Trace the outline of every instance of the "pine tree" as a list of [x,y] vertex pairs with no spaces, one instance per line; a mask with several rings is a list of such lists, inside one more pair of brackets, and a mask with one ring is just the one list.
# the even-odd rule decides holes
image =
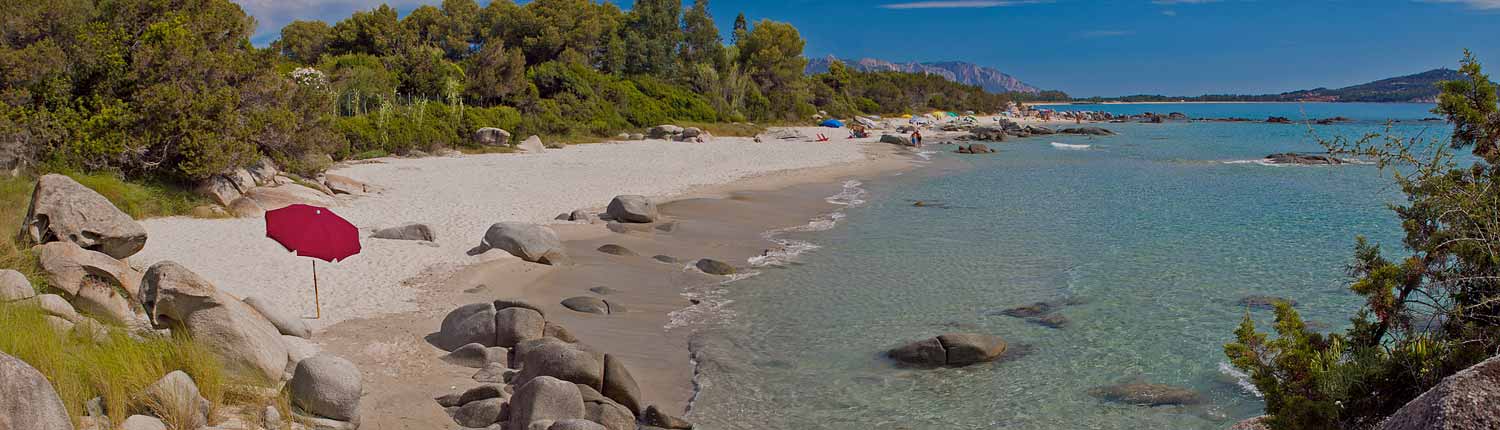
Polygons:
[[681,59],[686,66],[690,67],[700,64],[716,64],[722,53],[721,39],[716,26],[708,10],[708,0],[695,0],[693,7],[684,14],[683,23],[684,42],[681,51]]
[[743,13],[739,13],[733,25],[733,30],[731,44],[738,45],[747,35],[749,30],[748,21]]

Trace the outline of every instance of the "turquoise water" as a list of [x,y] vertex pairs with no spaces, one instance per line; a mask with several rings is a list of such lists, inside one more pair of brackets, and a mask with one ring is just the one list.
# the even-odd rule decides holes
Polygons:
[[[1306,126],[1253,123],[1106,124],[1121,135],[1111,137],[1047,136],[995,144],[1001,152],[991,156],[936,155],[932,167],[862,184],[864,204],[848,207],[836,228],[781,236],[818,245],[786,265],[762,267],[761,275],[722,286],[734,316],[696,327],[700,390],[689,416],[710,429],[894,429],[1221,428],[1261,412],[1262,402],[1225,369],[1222,347],[1247,309],[1235,302],[1248,294],[1291,297],[1305,318],[1329,329],[1343,329],[1360,300],[1344,290],[1344,274],[1356,235],[1364,235],[1399,253],[1399,224],[1386,206],[1400,196],[1374,166],[1270,166],[1247,162],[1277,151],[1319,151]],[[1352,135],[1380,128],[1385,119],[1422,119],[1431,105],[1288,104],[1218,105],[1079,106],[1083,108],[1187,112],[1192,117],[1343,116],[1365,120],[1355,124],[1313,127],[1320,136]],[[906,341],[952,331],[992,333],[1006,338],[1017,355],[1001,362],[956,369],[900,370],[878,356],[880,351]],[[1110,403],[1088,396],[1088,389],[1124,381],[1146,381],[1192,388],[1203,395],[1201,405],[1146,407]],[[1056,329],[992,313],[1012,306],[1067,299],[1080,303],[1062,308],[1071,325]],[[1397,132],[1442,135],[1442,124],[1403,122]],[[1269,311],[1252,311],[1257,320],[1269,321]],[[934,204],[915,208],[914,199]]]

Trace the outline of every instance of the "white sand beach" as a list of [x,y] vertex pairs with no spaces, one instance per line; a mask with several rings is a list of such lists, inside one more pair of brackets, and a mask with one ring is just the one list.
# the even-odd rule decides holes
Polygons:
[[[845,139],[847,130],[797,128],[805,137],[825,132],[834,140],[822,143],[768,138],[761,144],[749,138],[716,138],[707,143],[681,143],[656,140],[578,145],[539,154],[495,154],[405,159],[387,158],[335,168],[331,173],[347,176],[381,188],[369,196],[344,196],[333,210],[365,231],[412,222],[427,223],[436,230],[437,244],[364,238],[362,253],[337,263],[317,264],[323,319],[311,321],[316,329],[346,320],[414,310],[419,290],[403,283],[420,283],[480,261],[514,258],[501,251],[469,256],[489,225],[503,221],[550,222],[557,214],[583,208],[602,208],[614,195],[639,194],[663,199],[701,186],[723,184],[774,172],[859,162],[870,157],[865,151],[876,139]],[[204,276],[221,288],[241,297],[258,296],[309,317],[314,314],[311,259],[295,256],[264,235],[264,219],[204,219],[173,217],[143,221],[150,238],[144,250],[130,259],[133,265],[143,268],[161,260],[174,260]]]

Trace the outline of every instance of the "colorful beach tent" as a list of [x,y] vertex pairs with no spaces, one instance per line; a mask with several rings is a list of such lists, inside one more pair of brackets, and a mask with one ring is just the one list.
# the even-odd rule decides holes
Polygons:
[[902,114],[900,118],[906,119],[910,119],[914,117],[910,114]]
[[834,119],[828,119],[830,120],[823,121],[820,125],[824,127],[833,128],[840,128],[844,126],[844,122]]

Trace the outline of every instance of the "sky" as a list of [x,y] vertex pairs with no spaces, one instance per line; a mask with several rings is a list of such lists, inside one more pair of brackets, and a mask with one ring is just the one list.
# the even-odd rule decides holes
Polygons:
[[[1500,66],[1500,0],[1307,0],[1303,1],[1195,0],[711,0],[710,9],[721,30],[727,33],[736,14],[743,12],[753,22],[764,19],[794,23],[806,40],[807,57],[876,58],[894,61],[965,61],[996,68],[1039,88],[1063,90],[1074,96],[1114,96],[1134,94],[1196,95],[1208,93],[1264,94],[1320,87],[1334,88],[1443,67],[1456,68],[1464,48],[1472,49],[1482,62]],[[254,43],[263,46],[276,38],[281,26],[294,19],[319,19],[333,23],[356,10],[371,9],[382,0],[234,0],[259,21]],[[438,4],[441,0],[384,0],[404,13],[421,4]],[[631,0],[611,0],[628,10]]]

